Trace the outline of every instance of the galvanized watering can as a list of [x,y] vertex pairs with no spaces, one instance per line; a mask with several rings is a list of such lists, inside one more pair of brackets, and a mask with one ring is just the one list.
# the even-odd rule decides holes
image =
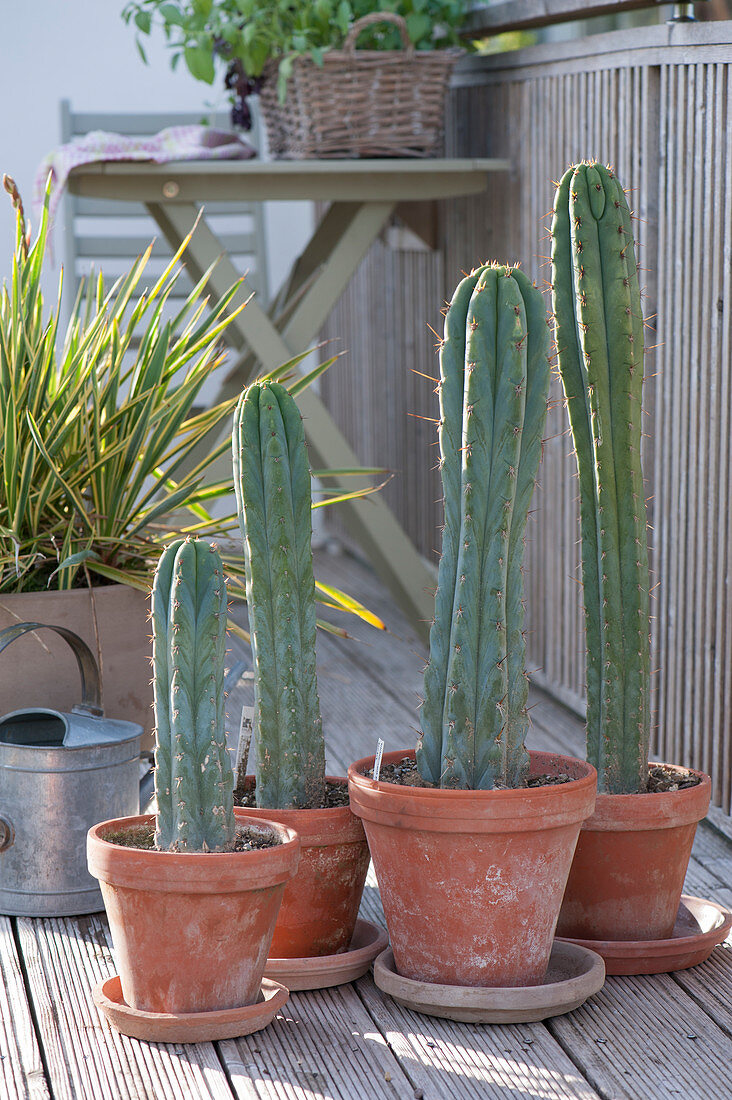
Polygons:
[[[89,875],[86,865],[86,833],[91,826],[101,820],[137,814],[143,790],[140,780],[140,741],[143,729],[135,723],[105,719],[101,705],[99,670],[91,650],[79,636],[66,628],[37,623],[19,623],[0,632],[0,652],[29,630],[52,629],[68,642],[75,654],[81,677],[81,702],[68,714],[45,708],[30,708],[11,712],[0,719],[0,913],[25,916],[57,916],[88,913],[104,908],[97,881]],[[145,789],[152,784],[144,779]]]

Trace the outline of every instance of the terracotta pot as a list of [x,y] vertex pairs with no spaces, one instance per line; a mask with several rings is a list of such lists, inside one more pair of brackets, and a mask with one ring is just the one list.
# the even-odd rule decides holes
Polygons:
[[697,824],[707,814],[711,789],[710,777],[695,771],[702,781],[696,786],[675,792],[625,795],[598,794],[595,811],[582,827],[557,928],[558,935],[572,939],[631,941],[668,939],[672,935]]
[[[567,773],[572,779],[566,784],[514,790],[471,791],[405,787],[367,779],[363,773],[372,766],[373,758],[358,761],[348,770],[352,809],[363,819],[377,875],[397,971],[406,978],[448,985],[512,987],[541,984],[548,966],[557,917],[581,822],[594,810],[596,770],[581,760],[535,751],[531,755],[531,775]],[[384,764],[395,762],[412,753],[385,753]]]
[[[130,1008],[144,1012],[184,1014],[227,1010],[254,1003],[258,997],[275,922],[286,882],[295,872],[299,854],[299,840],[293,831],[271,822],[267,824],[282,837],[283,843],[269,849],[228,853],[174,853],[124,847],[103,840],[106,833],[155,821],[152,815],[114,819],[95,825],[88,833],[87,847],[89,872],[99,880],[108,917],[124,1000]],[[236,811],[239,824],[263,825]]]
[[[18,622],[39,622],[68,628],[81,636],[96,656],[102,673],[103,703],[107,717],[140,723],[148,736],[154,727],[150,663],[151,649],[147,594],[124,585],[95,587],[92,598],[88,589],[10,594],[0,593],[0,629]],[[0,659],[0,714],[29,706],[48,706],[67,713],[79,700],[79,678],[75,657],[66,642],[48,632],[25,635],[13,644],[12,660]],[[150,740],[145,738],[142,747],[152,747]]]
[[[302,844],[298,871],[286,888],[275,930],[270,954],[274,958],[303,958],[328,956],[346,950],[352,939],[369,863],[369,850],[363,826],[348,806],[311,810],[248,808],[242,810],[245,814],[276,821],[296,831]],[[329,777],[328,782],[346,785],[346,777]],[[247,786],[254,786],[254,776],[247,776]]]

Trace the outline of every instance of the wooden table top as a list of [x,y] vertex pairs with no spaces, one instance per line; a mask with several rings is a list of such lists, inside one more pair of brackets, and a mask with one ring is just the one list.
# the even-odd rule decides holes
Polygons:
[[162,164],[122,161],[97,163],[75,167],[69,175],[68,188],[71,193],[88,197],[145,202],[227,201],[311,200],[352,202],[430,200],[480,193],[486,189],[490,173],[508,171],[510,161],[498,159],[425,159],[402,159],[271,161],[190,161]]

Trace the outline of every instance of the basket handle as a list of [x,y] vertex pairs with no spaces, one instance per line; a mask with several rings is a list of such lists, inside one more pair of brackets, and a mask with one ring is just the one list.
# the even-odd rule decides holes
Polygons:
[[392,23],[398,29],[407,56],[411,57],[416,50],[410,39],[405,19],[395,13],[386,11],[382,12],[372,12],[355,21],[344,40],[343,52],[355,53],[357,39],[361,32],[368,27],[378,23]]
[[0,653],[9,645],[26,633],[40,629],[52,629],[71,646],[76,658],[81,678],[82,702],[74,708],[96,717],[103,717],[101,701],[100,680],[98,667],[92,652],[86,643],[75,633],[64,627],[34,622],[20,622],[0,631]]

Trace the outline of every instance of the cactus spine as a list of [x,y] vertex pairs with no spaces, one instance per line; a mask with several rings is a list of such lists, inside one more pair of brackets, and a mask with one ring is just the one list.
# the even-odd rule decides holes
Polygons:
[[587,756],[598,772],[600,790],[617,794],[647,789],[650,724],[649,583],[644,487],[641,464],[641,438],[643,363],[643,321],[630,213],[621,185],[612,171],[598,164],[583,163],[567,170],[557,189],[552,227],[553,294],[559,367],[566,398],[579,475],[581,514],[583,584],[587,647]]
[[157,799],[156,846],[165,850],[220,851],[234,848],[235,824],[233,809],[233,775],[226,745],[223,689],[227,608],[226,586],[221,559],[216,549],[203,541],[179,540],[169,545],[162,554],[155,575],[152,596],[154,698],[156,729],[156,795]]
[[325,756],[316,673],[316,614],[311,542],[312,533],[310,472],[301,417],[293,398],[282,385],[273,381],[252,384],[242,395],[235,414],[233,438],[234,481],[246,562],[247,594],[255,680],[256,804],[271,808],[302,808],[322,806],[325,792]]
[[549,360],[550,342],[542,296],[521,271],[489,264],[473,272],[458,285],[447,313],[440,362],[440,448],[445,517],[434,621],[430,634],[430,658],[426,669],[417,762],[422,778],[443,787],[478,789],[521,786],[529,760],[524,747],[527,726],[522,564],[526,521],[540,458],[550,377]]

